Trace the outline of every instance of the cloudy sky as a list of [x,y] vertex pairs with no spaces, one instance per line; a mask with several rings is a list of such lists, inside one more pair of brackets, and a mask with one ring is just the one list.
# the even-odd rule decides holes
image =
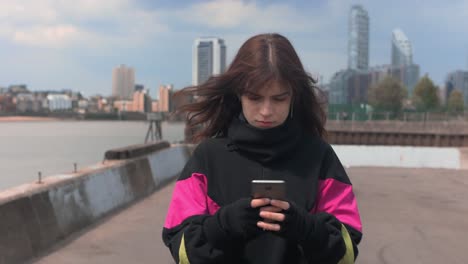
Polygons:
[[273,1],[269,0],[254,1],[230,0],[207,1],[136,0],[0,0],[0,88],[13,84],[27,84],[31,90],[48,90],[71,89],[89,95],[97,94],[111,95],[111,69],[120,64],[127,64],[136,70],[136,82],[145,85],[154,97],[158,85],[172,83],[178,89],[191,83],[192,47],[194,39],[200,36],[216,36],[224,39],[228,49],[228,63],[241,45],[249,36],[266,32],[278,32],[288,37],[296,48],[308,71],[322,76],[326,84],[333,73],[347,66],[347,25],[349,10],[352,4],[362,4],[370,15],[370,66],[390,63],[391,33],[394,28],[401,28],[412,42],[415,62],[420,65],[422,74],[426,73],[440,86],[448,72],[459,69],[468,70],[468,1],[404,0],[383,1],[367,0],[360,1],[334,0]]

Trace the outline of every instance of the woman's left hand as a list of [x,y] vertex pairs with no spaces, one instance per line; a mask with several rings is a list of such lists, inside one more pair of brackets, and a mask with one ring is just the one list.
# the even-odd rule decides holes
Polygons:
[[284,221],[285,217],[284,210],[288,210],[290,208],[290,204],[288,202],[279,200],[270,200],[270,206],[267,206],[260,208],[260,215],[265,221],[259,221],[256,225],[264,230],[273,231],[280,231],[280,225],[279,223]]

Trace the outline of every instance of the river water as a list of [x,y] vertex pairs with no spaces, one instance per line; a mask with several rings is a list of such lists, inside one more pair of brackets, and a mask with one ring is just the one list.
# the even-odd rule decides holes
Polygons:
[[[149,123],[142,121],[48,121],[46,122],[0,122],[0,191],[21,184],[36,181],[39,170],[44,177],[56,174],[72,172],[74,168],[74,163],[77,163],[78,169],[103,161],[105,151],[115,148],[144,143]],[[162,138],[172,143],[183,140],[184,132],[184,122],[175,123],[162,122]]]

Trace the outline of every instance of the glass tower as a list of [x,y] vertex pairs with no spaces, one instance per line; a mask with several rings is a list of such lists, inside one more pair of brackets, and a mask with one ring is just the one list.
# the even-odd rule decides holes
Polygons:
[[363,70],[367,70],[369,63],[369,19],[368,12],[360,5],[352,5],[350,12],[349,22],[348,43],[348,68],[351,69]]
[[192,81],[192,85],[198,85],[205,82],[207,80],[213,75],[220,74],[224,72],[226,67],[226,47],[223,39],[210,37],[205,37],[196,39],[194,44],[193,51],[193,58]]

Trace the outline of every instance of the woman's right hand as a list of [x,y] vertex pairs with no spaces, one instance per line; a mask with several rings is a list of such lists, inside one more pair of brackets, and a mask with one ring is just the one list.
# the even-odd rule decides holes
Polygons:
[[264,207],[270,203],[270,199],[264,198],[258,199],[242,198],[234,202],[219,209],[216,215],[223,230],[230,235],[237,238],[250,239],[263,231],[256,224],[263,219],[259,216],[260,211],[259,207]]

